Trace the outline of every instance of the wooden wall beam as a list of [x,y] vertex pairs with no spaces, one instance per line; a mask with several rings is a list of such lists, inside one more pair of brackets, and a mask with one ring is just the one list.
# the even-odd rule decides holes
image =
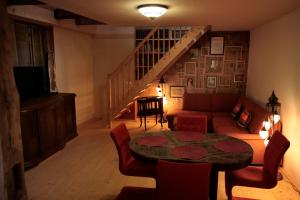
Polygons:
[[7,0],[7,4],[8,6],[15,5],[38,5],[45,4],[45,3],[35,0]]
[[55,9],[54,12],[54,18],[57,19],[73,19],[77,17],[78,15],[68,11],[61,9]]
[[0,114],[0,125],[1,129],[0,134],[0,200],[27,200],[27,195],[24,174],[24,167],[20,121],[20,106],[19,97],[14,79],[13,68],[14,61],[13,42],[11,26],[11,23],[8,16],[6,2],[5,0],[0,0]]
[[80,16],[80,17],[75,18],[75,24],[78,25],[106,25],[106,23],[97,21],[89,18],[83,17]]
[[76,25],[105,25],[106,23],[91,19],[74,13],[61,9],[55,9],[54,11],[54,15],[55,19],[61,20],[64,19],[74,19]]

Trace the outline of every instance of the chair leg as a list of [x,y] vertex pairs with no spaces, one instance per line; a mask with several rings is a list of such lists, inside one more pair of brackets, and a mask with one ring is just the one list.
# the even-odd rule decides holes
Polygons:
[[228,200],[232,200],[232,189],[233,187],[231,179],[229,174],[227,173],[231,173],[226,171],[225,174],[225,189]]
[[146,130],[146,116],[144,116],[144,120],[145,132]]
[[163,127],[163,114],[161,114],[160,117],[161,127]]
[[142,116],[140,116],[140,128],[142,125]]

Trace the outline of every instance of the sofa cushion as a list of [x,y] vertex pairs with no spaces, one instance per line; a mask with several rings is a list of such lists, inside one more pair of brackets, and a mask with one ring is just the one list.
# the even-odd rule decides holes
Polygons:
[[238,125],[243,128],[247,128],[248,127],[250,123],[252,118],[251,116],[251,112],[250,112],[246,109],[244,109],[239,118],[237,122]]
[[231,113],[229,112],[212,112],[212,118],[217,117],[226,117],[231,118]]
[[198,114],[199,115],[193,114],[191,115],[185,114],[181,115],[177,115],[177,117],[176,130],[187,131],[195,131],[199,133],[207,133],[207,117],[206,115]]
[[211,99],[210,101],[211,95],[207,94],[199,93],[185,93],[183,96],[183,110],[203,111],[206,112],[207,112],[211,110]]
[[258,134],[262,127],[262,123],[264,120],[267,113],[266,109],[263,108],[251,100],[246,97],[241,97],[243,98],[239,98],[242,100],[242,104],[250,113],[251,111],[251,116],[252,118],[248,128],[251,133],[256,133]]
[[239,119],[241,112],[242,114],[243,109],[242,105],[239,103],[237,103],[233,109],[231,113],[231,114],[234,120],[235,118],[236,120]]
[[238,94],[215,94],[211,95],[211,111],[213,112],[217,111],[222,112],[231,112],[234,107],[236,104],[238,100],[239,96]]
[[212,122],[213,120],[213,128],[215,132],[215,133],[224,135],[233,134],[233,135],[241,133],[245,134],[249,134],[248,131],[243,128],[242,128],[236,124],[236,121],[232,120],[233,119],[229,116],[230,117],[213,117]]

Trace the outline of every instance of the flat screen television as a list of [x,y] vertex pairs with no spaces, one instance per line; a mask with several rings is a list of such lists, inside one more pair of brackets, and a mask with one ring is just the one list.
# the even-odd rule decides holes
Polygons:
[[47,67],[25,67],[21,66],[23,67],[14,67],[14,72],[15,80],[20,97],[20,100],[23,101],[33,98],[49,95],[50,93],[49,77]]

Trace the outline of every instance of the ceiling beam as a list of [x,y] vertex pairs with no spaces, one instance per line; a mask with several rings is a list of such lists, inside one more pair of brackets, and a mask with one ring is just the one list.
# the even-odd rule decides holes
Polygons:
[[75,20],[75,24],[78,25],[106,25],[106,23],[97,21],[92,19],[80,16],[81,17],[76,17]]
[[74,19],[76,25],[106,25],[106,23],[91,19],[74,13],[61,9],[55,9],[54,11],[54,15],[55,19],[61,20],[64,19]]
[[39,5],[46,4],[37,0],[7,0],[7,4],[8,6],[17,5]]
[[78,15],[68,11],[61,9],[55,9],[54,11],[54,15],[55,19],[73,19],[77,17]]

